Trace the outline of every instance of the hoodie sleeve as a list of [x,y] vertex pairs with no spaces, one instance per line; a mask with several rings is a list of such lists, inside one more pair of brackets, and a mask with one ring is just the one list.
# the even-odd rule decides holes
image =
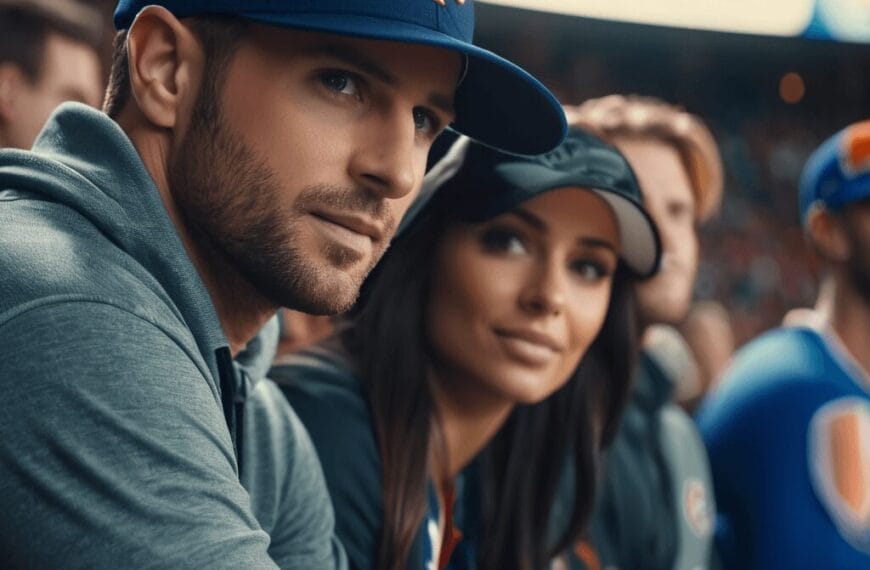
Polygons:
[[205,377],[179,343],[146,320],[116,306],[93,302],[61,302],[39,305],[0,321],[0,483],[0,558],[13,567],[64,568],[154,567],[165,568],[275,568],[267,553],[269,538],[254,518],[249,499],[236,474],[233,450],[221,409]]
[[246,401],[242,482],[251,495],[253,508],[259,522],[271,537],[269,552],[277,564],[283,569],[330,570],[346,570],[347,564],[345,553],[335,533],[335,516],[316,451],[306,430],[277,387],[270,379],[256,381]]

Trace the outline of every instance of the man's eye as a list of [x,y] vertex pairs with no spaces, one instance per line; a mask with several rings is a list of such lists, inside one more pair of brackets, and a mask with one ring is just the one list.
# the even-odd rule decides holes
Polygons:
[[440,123],[434,115],[425,109],[420,108],[416,108],[413,112],[415,127],[418,130],[432,133],[437,132],[440,128]]
[[358,81],[352,74],[346,72],[334,71],[322,73],[320,79],[324,86],[330,90],[340,94],[355,97],[360,97],[360,91]]

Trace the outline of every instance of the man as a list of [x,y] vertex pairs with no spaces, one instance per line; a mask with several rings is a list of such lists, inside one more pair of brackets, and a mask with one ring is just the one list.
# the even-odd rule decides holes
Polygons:
[[726,568],[856,569],[870,567],[870,325],[870,119],[847,127],[823,143],[807,161],[800,183],[800,211],[806,239],[822,263],[826,284],[815,316],[793,326],[785,326],[761,336],[739,351],[699,414],[699,425],[709,451],[719,512],[716,528],[716,543]]
[[68,100],[77,101],[96,107],[99,103],[102,91],[102,73],[98,51],[100,47],[103,29],[102,20],[98,12],[73,0],[0,0],[0,148],[8,147],[29,149],[51,112],[61,103]]
[[[354,301],[363,278],[380,256],[421,183],[430,144],[447,125],[516,152],[540,152],[560,142],[566,130],[562,110],[546,88],[510,63],[471,45],[473,2],[306,0],[120,1],[114,19],[119,32],[104,114],[80,105],[65,104],[52,116],[30,152],[0,152],[0,355],[0,377],[5,395],[0,404],[0,481],[0,557],[8,566],[201,568],[332,567],[341,553],[331,545],[333,518],[314,451],[290,408],[265,395],[255,423],[242,416],[247,392],[274,389],[234,367],[232,359],[282,306],[314,313],[340,312]],[[292,473],[278,487],[261,466],[266,460]],[[519,104],[529,111],[521,122],[505,120]],[[252,450],[243,446],[251,429],[262,447]],[[266,529],[284,533],[272,546]]]
[[[617,568],[626,570],[703,568],[709,563],[712,538],[712,492],[707,459],[699,436],[690,418],[671,400],[676,380],[668,377],[664,364],[657,362],[654,349],[642,352],[634,389],[619,430],[605,456],[600,492],[591,524],[589,541],[579,544],[575,552],[587,568]],[[713,136],[697,117],[653,98],[612,96],[589,101],[569,112],[572,121],[603,134],[625,155],[638,177],[646,207],[658,227],[662,242],[663,254],[659,273],[636,287],[638,325],[644,344],[654,342],[649,336],[655,325],[679,325],[690,310],[698,257],[696,225],[710,217],[720,202],[723,182],[721,162]]]

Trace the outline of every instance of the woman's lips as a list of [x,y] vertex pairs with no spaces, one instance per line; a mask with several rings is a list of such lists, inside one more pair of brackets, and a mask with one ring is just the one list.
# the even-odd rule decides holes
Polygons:
[[530,365],[537,366],[549,363],[556,355],[564,350],[564,346],[553,337],[544,333],[527,329],[507,329],[499,328],[494,330],[502,348],[507,354],[515,359]]

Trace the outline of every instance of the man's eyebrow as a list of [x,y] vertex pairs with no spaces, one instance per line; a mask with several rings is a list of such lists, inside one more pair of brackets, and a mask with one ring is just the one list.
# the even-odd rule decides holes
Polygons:
[[[327,43],[314,46],[304,52],[310,56],[325,56],[335,59],[360,70],[387,85],[395,87],[398,83],[397,78],[374,59],[348,46],[336,43]],[[428,104],[446,114],[453,116],[455,112],[452,95],[434,92],[428,96]]]
[[391,86],[397,83],[396,78],[387,70],[373,59],[360,52],[342,44],[332,43],[316,45],[304,51],[308,56],[326,56],[341,61],[346,64],[355,67],[382,82]]

